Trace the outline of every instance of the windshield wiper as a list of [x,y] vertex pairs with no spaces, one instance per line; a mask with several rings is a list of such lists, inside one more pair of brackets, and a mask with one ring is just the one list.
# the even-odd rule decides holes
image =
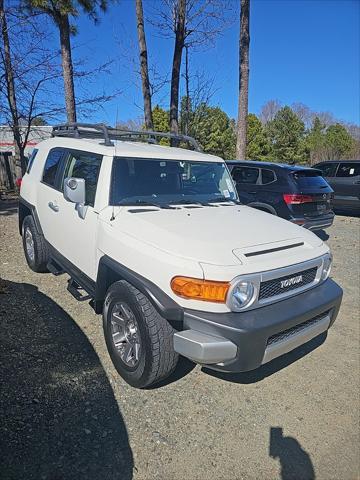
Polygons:
[[168,203],[171,205],[175,205],[179,204],[179,205],[183,204],[188,205],[200,205],[202,206],[207,204],[204,202],[189,200],[185,199],[181,199],[179,200],[175,200]]
[[133,200],[135,201],[121,202],[117,205],[120,206],[154,206],[163,209],[173,209],[176,207],[173,207],[166,203],[160,203],[152,202],[141,200]]

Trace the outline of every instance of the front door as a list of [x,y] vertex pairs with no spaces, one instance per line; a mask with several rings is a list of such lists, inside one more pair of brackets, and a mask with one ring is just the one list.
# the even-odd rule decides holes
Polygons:
[[[98,213],[96,209],[96,191],[102,156],[86,152],[61,149],[54,149],[49,152],[44,169],[43,180],[38,191],[38,212],[41,225],[46,239],[54,249],[94,281],[96,277],[96,244],[98,221]],[[74,203],[68,202],[63,195],[63,184],[65,177],[85,178],[86,194],[86,211],[85,218],[81,218]]]

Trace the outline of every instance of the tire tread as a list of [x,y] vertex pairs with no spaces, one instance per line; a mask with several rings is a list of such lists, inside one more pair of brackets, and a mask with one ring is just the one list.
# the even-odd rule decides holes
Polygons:
[[127,289],[134,301],[138,306],[141,312],[142,320],[146,329],[151,353],[151,358],[147,365],[147,372],[138,388],[146,388],[165,379],[175,370],[178,359],[178,355],[173,348],[173,336],[174,330],[170,324],[156,310],[148,298],[132,285],[124,280],[120,280],[112,285],[109,289],[108,294],[115,289],[117,284],[120,284]]

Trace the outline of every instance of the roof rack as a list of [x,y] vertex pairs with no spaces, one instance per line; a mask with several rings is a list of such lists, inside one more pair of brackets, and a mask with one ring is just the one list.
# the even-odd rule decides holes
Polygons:
[[192,137],[180,134],[176,134],[165,132],[127,130],[123,130],[111,127],[104,124],[97,124],[79,123],[70,123],[60,124],[53,127],[52,134],[53,137],[92,138],[104,138],[104,145],[109,146],[113,146],[112,140],[133,141],[144,141],[153,144],[158,144],[158,140],[161,138],[167,138],[172,139],[178,142],[187,142],[196,151],[202,151],[200,146],[196,140]]

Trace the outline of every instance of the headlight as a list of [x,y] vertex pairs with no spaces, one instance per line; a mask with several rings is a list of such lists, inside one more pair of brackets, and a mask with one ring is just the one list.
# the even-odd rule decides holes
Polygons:
[[229,308],[233,311],[239,311],[248,306],[254,301],[256,294],[255,290],[254,285],[251,281],[240,280],[232,286],[229,292],[228,297],[228,304]]
[[331,271],[332,263],[332,256],[330,252],[329,254],[324,257],[323,262],[323,267],[321,276],[321,280],[324,281],[329,277]]

